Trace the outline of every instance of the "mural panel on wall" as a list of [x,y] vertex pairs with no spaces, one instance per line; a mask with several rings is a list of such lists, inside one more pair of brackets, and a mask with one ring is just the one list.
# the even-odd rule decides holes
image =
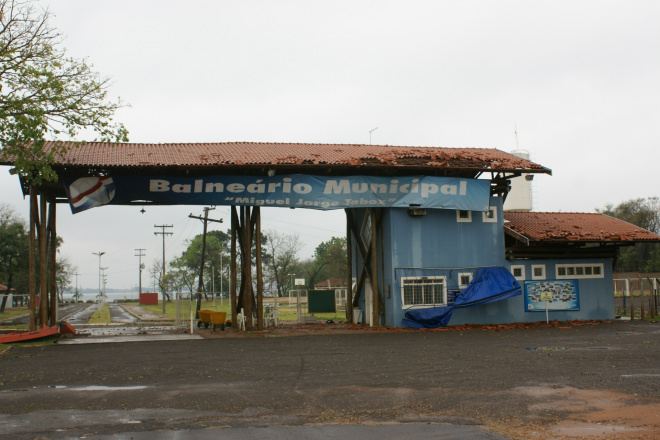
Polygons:
[[566,311],[579,310],[579,299],[578,284],[577,280],[541,280],[537,281],[525,281],[524,286],[524,292],[525,310],[531,312],[542,312],[546,310],[559,310]]

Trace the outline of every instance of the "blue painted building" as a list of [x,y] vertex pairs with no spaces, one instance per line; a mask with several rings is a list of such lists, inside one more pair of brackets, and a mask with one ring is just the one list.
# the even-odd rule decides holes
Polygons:
[[[508,299],[454,311],[449,324],[487,324],[546,321],[546,313],[550,320],[600,320],[614,318],[614,291],[612,267],[618,247],[641,241],[660,241],[659,237],[630,224],[599,214],[503,212],[502,196],[491,196],[489,212],[432,209],[357,209],[348,218],[352,227],[351,252],[358,258],[353,258],[353,275],[357,281],[357,300],[353,302],[362,312],[354,315],[364,324],[400,327],[407,311],[451,305],[456,297],[469,285],[480,267],[504,266],[521,285],[522,294]],[[364,260],[376,276],[378,301],[370,278],[361,283],[359,275],[365,270]],[[375,244],[371,240],[374,223],[377,231]],[[373,257],[374,245],[376,256],[375,263]]]

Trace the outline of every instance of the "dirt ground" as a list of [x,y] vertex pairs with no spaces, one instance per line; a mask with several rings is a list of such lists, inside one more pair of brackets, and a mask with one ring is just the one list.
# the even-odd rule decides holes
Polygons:
[[65,438],[146,430],[318,424],[423,423],[475,425],[509,439],[660,439],[660,324],[638,321],[618,322],[580,323],[576,322],[512,326],[463,326],[434,331],[362,328],[339,324],[308,326],[284,326],[276,330],[253,332],[197,330],[204,340],[14,347],[0,355],[0,426],[8,427],[14,438]]

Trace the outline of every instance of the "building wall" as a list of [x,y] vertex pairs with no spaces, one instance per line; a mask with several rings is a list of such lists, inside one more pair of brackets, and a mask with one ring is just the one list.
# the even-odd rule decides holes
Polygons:
[[[456,210],[427,210],[424,216],[410,216],[406,209],[393,208],[384,210],[382,239],[378,237],[378,264],[380,289],[384,296],[384,308],[381,312],[380,325],[400,327],[405,311],[403,307],[401,277],[443,276],[446,280],[446,288],[450,291],[459,291],[459,274],[475,274],[479,267],[494,266],[504,266],[510,270],[512,265],[524,266],[526,278],[518,280],[523,288],[525,279],[531,281],[532,265],[545,265],[545,280],[555,280],[556,264],[603,264],[603,278],[577,279],[580,309],[575,311],[549,311],[549,320],[590,320],[613,319],[614,311],[612,260],[608,259],[580,260],[522,260],[510,262],[505,259],[505,253],[501,199],[492,197],[490,205],[496,208],[496,222],[484,222],[481,212],[472,212],[472,222],[458,222]],[[545,312],[526,310],[523,295],[513,298],[455,311],[448,325],[469,324],[488,324],[545,321]],[[354,210],[358,223],[362,226],[366,210]],[[366,304],[362,293],[359,303],[363,319],[366,315]],[[358,257],[358,276],[361,263]]]
[[[556,265],[561,264],[574,264],[578,265],[595,264],[603,264],[603,278],[569,278],[577,281],[578,288],[580,309],[575,311],[549,311],[548,316],[549,320],[565,321],[570,320],[601,320],[614,318],[614,290],[612,266],[612,259],[597,259],[585,260],[577,259],[555,260],[519,260],[507,263],[505,267],[510,270],[512,265],[521,265],[525,267],[525,279],[519,279],[524,294],[524,287],[525,281],[536,281],[531,278],[532,266],[545,265],[546,280],[556,280]],[[515,297],[491,303],[469,308],[455,310],[448,325],[473,324],[497,324],[519,322],[537,322],[546,320],[545,311],[529,311],[525,310],[524,295]]]
[[[475,273],[479,267],[490,266],[501,266],[506,264],[503,231],[502,206],[500,198],[494,197],[490,202],[495,211],[495,217],[492,222],[485,221],[481,212],[471,212],[471,222],[458,222],[456,210],[427,209],[424,216],[410,216],[405,208],[391,208],[384,210],[382,222],[383,236],[378,238],[379,277],[380,289],[384,294],[385,309],[381,316],[381,324],[389,326],[400,326],[405,312],[402,307],[401,284],[401,277],[426,276],[446,276],[448,289],[458,289],[458,274],[463,273]],[[360,209],[354,211],[359,225],[363,224],[366,210]],[[364,318],[366,305],[363,294],[358,306],[363,310]],[[362,264],[358,263],[358,275]]]

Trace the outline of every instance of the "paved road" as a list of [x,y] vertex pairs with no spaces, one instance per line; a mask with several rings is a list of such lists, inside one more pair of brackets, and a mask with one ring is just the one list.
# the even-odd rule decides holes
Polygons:
[[[0,356],[0,425],[15,438],[35,439],[38,435],[50,439],[119,435],[113,438],[193,438],[231,432],[252,427],[267,434],[277,427],[282,434],[295,427],[335,425],[429,424],[475,428],[479,439],[489,432],[506,438],[543,439],[576,435],[576,429],[603,435],[597,438],[621,438],[631,432],[638,439],[656,439],[660,433],[660,362],[660,324],[616,322],[592,326],[567,325],[558,327],[507,330],[424,332],[356,332],[351,334],[284,337],[258,337],[266,333],[224,332],[214,339],[181,341],[15,347]],[[320,429],[302,438],[322,438]]]
[[[58,320],[65,320],[74,326],[87,324],[92,315],[96,312],[99,304],[66,304],[58,306]],[[139,321],[116,303],[109,303],[111,319],[112,323],[120,324],[133,323]],[[10,320],[4,321],[5,324],[12,325],[29,325],[29,320],[28,316],[22,316]]]
[[[80,314],[80,316],[84,316],[89,315],[84,321],[85,324],[96,309],[96,308],[88,304],[64,304],[58,306],[58,320],[59,320],[75,315]],[[29,325],[29,316],[27,315],[26,315],[3,321],[3,324],[10,325]],[[91,312],[86,312],[91,308]]]

